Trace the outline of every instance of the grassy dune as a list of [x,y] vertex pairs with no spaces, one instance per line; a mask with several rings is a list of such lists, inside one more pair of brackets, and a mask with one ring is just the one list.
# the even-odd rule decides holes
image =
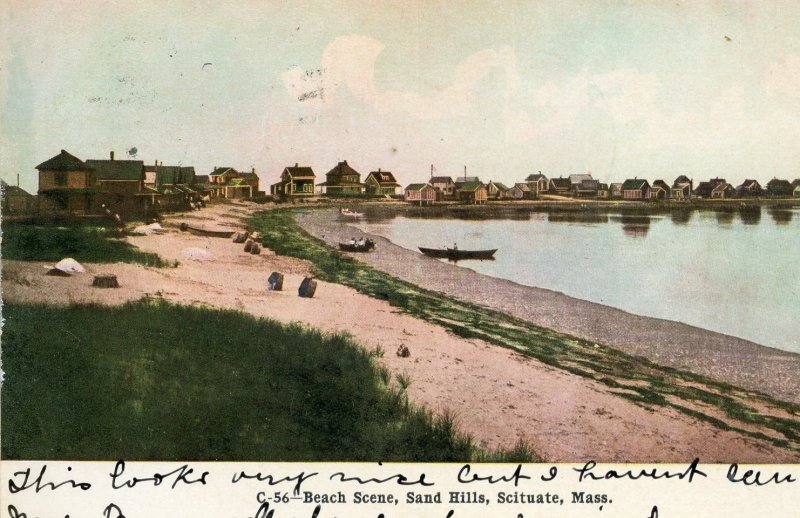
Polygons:
[[4,306],[3,361],[6,378],[2,394],[3,419],[2,456],[8,459],[254,460],[294,461],[311,460],[418,461],[531,460],[533,455],[522,445],[515,451],[501,454],[477,451],[469,438],[456,433],[452,416],[434,418],[426,411],[409,405],[404,387],[373,360],[378,351],[368,352],[342,335],[327,335],[297,326],[288,326],[236,312],[141,301],[121,307],[8,305]]
[[39,225],[28,223],[2,223],[2,255],[5,259],[29,261],[45,261],[56,262],[65,257],[71,257],[80,262],[107,263],[121,262],[142,264],[155,267],[175,266],[172,263],[165,261],[155,254],[140,251],[131,245],[119,239],[113,227],[92,220],[92,222],[67,222]]

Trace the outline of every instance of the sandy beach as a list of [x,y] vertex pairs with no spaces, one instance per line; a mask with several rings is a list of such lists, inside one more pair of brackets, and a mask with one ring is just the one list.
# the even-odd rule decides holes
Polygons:
[[[410,376],[409,396],[413,402],[437,412],[454,411],[460,428],[485,447],[511,447],[522,437],[545,461],[688,462],[699,456],[703,462],[800,463],[800,452],[778,447],[772,442],[718,427],[668,408],[653,410],[613,394],[607,385],[550,367],[538,361],[479,340],[460,338],[439,327],[399,312],[387,302],[373,299],[341,285],[319,282],[314,299],[298,298],[296,289],[312,265],[264,250],[261,255],[249,255],[229,239],[196,236],[176,229],[180,221],[208,229],[244,229],[242,219],[262,206],[239,203],[212,206],[197,213],[169,215],[164,234],[127,238],[135,246],[181,264],[174,268],[155,268],[129,264],[86,264],[87,272],[69,277],[45,276],[44,263],[9,261],[3,263],[3,296],[6,303],[119,304],[144,297],[233,309],[284,322],[297,322],[329,332],[347,332],[367,349],[381,348],[386,352],[381,361],[394,372]],[[699,372],[790,401],[800,401],[796,379],[800,357],[684,325],[642,317],[497,279],[485,278],[486,293],[471,294],[462,287],[476,272],[428,259],[379,239],[379,251],[362,258],[373,266],[429,288],[505,311],[541,325],[601,342],[661,363]],[[303,226],[331,243],[355,232],[337,221],[330,210],[302,216]],[[90,287],[94,274],[114,273],[122,286],[116,290]],[[629,319],[628,332],[616,336],[603,325],[610,315]],[[286,274],[283,292],[266,291],[267,278],[273,270]],[[776,432],[748,424],[747,430],[777,438]],[[403,359],[394,353],[403,344],[411,350],[411,356]],[[769,410],[780,417],[798,419],[777,407]]]

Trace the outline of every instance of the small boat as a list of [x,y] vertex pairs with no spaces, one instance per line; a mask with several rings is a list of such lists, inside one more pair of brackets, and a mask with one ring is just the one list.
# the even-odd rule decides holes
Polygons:
[[368,252],[374,249],[376,245],[374,241],[370,239],[366,239],[362,244],[358,242],[354,243],[339,243],[339,248],[341,251],[352,252]]
[[444,258],[453,261],[472,259],[485,260],[492,260],[497,249],[479,250],[463,250],[456,248],[446,248],[438,249],[419,247],[419,250],[426,256],[437,258]]
[[181,223],[180,228],[181,231],[187,231],[194,235],[208,237],[231,238],[236,231],[207,230],[189,226],[187,223]]
[[342,216],[358,218],[362,217],[365,215],[362,213],[349,210],[351,209],[345,208],[340,208],[340,213]]

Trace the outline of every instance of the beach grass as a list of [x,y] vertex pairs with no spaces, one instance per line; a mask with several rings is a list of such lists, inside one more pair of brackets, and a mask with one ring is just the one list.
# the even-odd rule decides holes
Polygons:
[[355,344],[348,336],[323,334],[299,325],[285,325],[238,312],[144,300],[117,307],[86,305],[68,307],[8,304],[4,305],[3,362],[6,378],[2,393],[3,422],[2,457],[6,459],[133,460],[338,461],[468,461],[479,458],[536,460],[525,444],[508,453],[479,451],[469,437],[459,433],[452,415],[434,416],[428,411],[410,404],[404,388],[398,388],[375,360],[375,354]]
[[[517,351],[549,365],[583,377],[589,378],[612,388],[617,395],[649,409],[670,408],[718,427],[769,441],[778,446],[800,451],[800,407],[756,392],[746,390],[712,379],[677,369],[658,365],[646,359],[624,353],[618,350],[541,327],[504,313],[427,290],[380,271],[328,247],[324,242],[308,234],[297,223],[292,209],[263,211],[254,215],[250,222],[262,232],[264,244],[277,253],[305,259],[313,263],[314,273],[320,279],[349,286],[367,295],[387,301],[395,307],[416,317],[441,326],[461,337],[476,338]],[[775,408],[792,418],[781,417],[757,410],[757,406]],[[753,425],[763,427],[769,434],[751,430]],[[712,408],[715,412],[699,411],[702,407]]]
[[3,222],[2,227],[2,257],[11,260],[56,262],[66,257],[70,257],[80,262],[95,263],[113,263],[117,262],[134,263],[157,267],[175,266],[175,264],[163,259],[156,254],[141,251],[120,239],[116,230],[109,223],[93,220],[84,222],[80,221],[66,221],[49,224],[38,224],[18,222]]

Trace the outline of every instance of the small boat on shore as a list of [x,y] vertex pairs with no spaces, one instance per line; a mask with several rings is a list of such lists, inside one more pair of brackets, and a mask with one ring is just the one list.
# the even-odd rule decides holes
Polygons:
[[352,211],[348,208],[341,208],[339,212],[340,212],[340,215],[347,217],[359,218],[364,216],[364,214],[359,212]]
[[439,249],[419,247],[419,249],[424,255],[435,258],[444,258],[453,261],[473,259],[482,260],[493,260],[497,249],[477,250],[463,250],[456,248],[445,248]]
[[180,228],[181,231],[187,231],[194,235],[208,237],[231,238],[235,232],[235,231],[210,230],[202,229],[190,226],[186,223],[181,223]]
[[375,247],[375,243],[372,239],[367,239],[362,242],[339,243],[339,248],[341,251],[352,252],[360,252],[362,253],[372,251]]

